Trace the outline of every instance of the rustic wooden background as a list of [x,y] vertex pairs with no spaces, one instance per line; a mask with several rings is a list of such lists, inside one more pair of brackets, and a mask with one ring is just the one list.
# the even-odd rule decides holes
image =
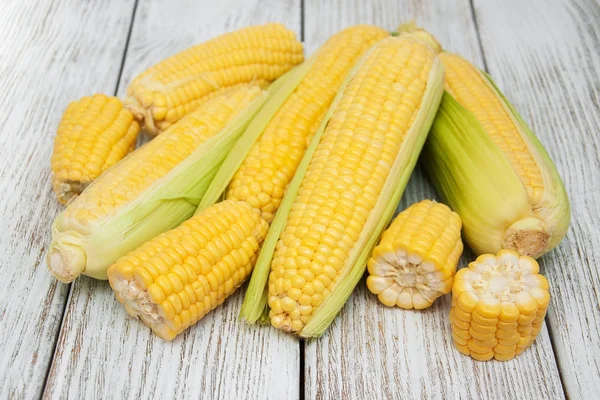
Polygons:
[[[396,398],[473,399],[591,399],[600,397],[600,201],[600,105],[600,6],[597,0],[226,0],[60,0],[1,0],[0,5],[0,285],[0,399],[66,398],[345,399]],[[560,247],[540,260],[551,285],[552,301],[545,325],[533,347],[511,362],[475,362],[453,350],[448,320],[449,298],[444,298],[423,313],[384,308],[360,285],[323,338],[304,343],[268,327],[247,327],[237,320],[243,290],[170,344],[154,337],[146,327],[129,317],[115,299],[107,283],[83,278],[70,285],[57,283],[47,271],[44,260],[51,221],[61,209],[52,194],[49,176],[49,160],[55,128],[68,101],[96,92],[122,95],[129,79],[148,66],[191,45],[239,27],[270,21],[282,21],[303,39],[309,53],[333,33],[348,25],[373,22],[391,30],[410,18],[432,31],[448,50],[457,51],[489,71],[533,127],[555,161],[567,187],[572,207],[572,227]],[[413,177],[400,206],[435,195],[419,168]]]

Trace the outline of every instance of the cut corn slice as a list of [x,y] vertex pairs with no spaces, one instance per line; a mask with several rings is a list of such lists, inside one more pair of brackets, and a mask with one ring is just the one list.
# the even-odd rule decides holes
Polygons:
[[378,299],[386,306],[396,306],[406,309],[422,309],[431,306],[436,298],[451,291],[454,276],[458,262],[463,250],[463,245],[460,237],[461,227],[460,217],[445,205],[428,200],[424,200],[411,206],[399,214],[383,234],[368,263],[367,287],[373,293],[378,295]]
[[[264,243],[252,279],[263,279],[271,267],[268,285],[268,301],[272,326],[307,337],[320,336],[337,315],[364,271],[367,259],[381,232],[389,221],[405,187],[438,105],[443,89],[443,67],[428,44],[416,35],[404,34],[382,40],[363,58],[342,88],[304,157],[292,182],[289,186]],[[247,294],[254,297],[243,316],[260,314],[263,288],[250,286]]]
[[119,301],[123,303],[128,313],[134,317],[139,318],[164,340],[171,340],[220,304],[239,287],[251,271],[258,249],[268,230],[268,224],[260,217],[260,213],[245,202],[228,200],[202,211],[178,227],[152,239],[120,259],[108,269],[108,279]]
[[136,140],[139,130],[139,124],[133,119],[133,115],[126,109],[118,98],[107,96],[103,94],[96,94],[92,96],[87,96],[69,104],[65,111],[58,127],[51,159],[52,185],[59,201],[63,204],[67,204],[73,200],[93,181],[103,172],[119,161],[134,149]]
[[466,268],[461,269],[455,277],[452,293],[452,307],[450,311],[450,319],[455,346],[462,353],[482,361],[494,358],[500,361],[510,360],[522,352],[533,343],[542,326],[550,299],[547,280],[539,272],[539,264],[533,259],[510,250],[501,250],[496,256],[489,254],[481,255]]
[[422,161],[434,186],[447,202],[462,218],[465,242],[478,254],[495,253],[503,248],[513,249],[522,254],[536,258],[556,247],[567,232],[570,219],[570,207],[562,181],[553,163],[537,138],[487,75],[459,56],[443,52],[440,56],[447,72],[445,81],[446,91],[423,154]]
[[205,102],[233,87],[250,82],[263,87],[303,61],[303,49],[301,44],[295,37],[294,33],[281,24],[271,23],[263,25],[249,27],[231,32],[190,48],[164,60],[148,69],[135,78],[128,87],[125,104],[134,114],[149,134],[155,135],[160,133]]
[[98,279],[106,279],[106,269],[120,257],[158,234],[175,227],[193,214],[199,201],[219,166],[250,120],[269,97],[257,86],[246,86],[208,102],[157,138],[138,149],[106,172],[83,192],[54,222],[52,229],[52,240],[47,258],[49,270],[61,281],[70,282],[82,273]]

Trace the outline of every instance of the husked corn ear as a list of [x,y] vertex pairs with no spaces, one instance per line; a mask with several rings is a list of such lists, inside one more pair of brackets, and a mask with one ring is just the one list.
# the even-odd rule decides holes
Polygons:
[[374,26],[358,25],[346,29],[334,35],[321,47],[311,68],[294,91],[271,120],[231,181],[227,193],[226,198],[246,201],[261,211],[264,219],[270,223],[283,197],[284,190],[292,178],[313,135],[317,130],[344,79],[359,58],[376,42],[389,35],[387,31]]
[[[272,261],[268,284],[268,301],[271,324],[277,328],[307,337],[321,335],[342,307],[364,271],[367,260],[381,232],[389,221],[406,184],[437,108],[442,92],[443,69],[433,50],[413,34],[382,39],[364,57],[348,79],[334,103],[330,116],[317,133],[300,167],[288,189],[267,236],[280,235]],[[258,262],[262,272],[263,253],[270,254],[263,246]]]
[[158,137],[135,151],[100,177],[60,215],[55,220],[52,230],[52,240],[47,260],[51,272],[60,280],[70,282],[82,273],[98,279],[106,279],[106,269],[118,258],[154,236],[178,225],[193,214],[199,201],[219,166],[249,121],[268,97],[258,86],[247,86],[209,101]]
[[295,37],[294,33],[281,24],[272,23],[244,28],[222,35],[172,56],[151,67],[136,77],[128,87],[125,104],[134,114],[149,134],[155,135],[160,133],[192,111],[196,109],[204,102],[231,87],[250,82],[262,86],[282,75],[296,65],[303,61],[303,49],[301,44]]
[[52,181],[53,189],[62,204],[67,204],[75,198],[93,181],[102,173],[117,162],[134,149],[136,140],[139,130],[139,125],[134,119],[132,114],[126,109],[118,98],[107,96],[103,94],[95,94],[71,103],[67,106],[59,125],[55,139],[51,161]]
[[268,224],[260,217],[260,213],[245,202],[227,200],[204,210],[174,229],[157,236],[120,259],[108,269],[108,279],[119,301],[123,303],[128,313],[134,317],[139,318],[164,340],[171,340],[220,304],[239,287],[250,273],[259,248],[268,230]]
[[515,250],[521,254],[536,258],[556,247],[567,232],[570,219],[570,207],[562,181],[553,163],[537,138],[487,75],[459,56],[451,53],[440,53],[446,72],[445,84],[446,92],[425,148],[422,160],[431,180],[452,209],[456,210],[463,220],[465,240],[477,254],[494,253],[504,248]]
[[429,200],[424,200],[411,206],[399,214],[383,234],[368,263],[367,287],[373,293],[378,295],[378,299],[386,306],[396,306],[406,309],[423,309],[432,305],[435,299],[450,292],[459,259],[463,250],[461,238],[461,221],[459,216],[446,205]]
[[533,343],[542,326],[550,299],[548,281],[539,272],[539,264],[533,259],[510,250],[502,250],[496,255],[486,254],[480,256],[466,268],[462,269],[456,274],[452,290],[452,304],[450,316],[454,344],[460,352],[477,360],[483,361],[493,359],[506,362],[521,353]]

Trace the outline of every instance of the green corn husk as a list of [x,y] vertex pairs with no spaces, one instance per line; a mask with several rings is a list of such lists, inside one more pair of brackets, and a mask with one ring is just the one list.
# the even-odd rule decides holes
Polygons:
[[521,136],[542,174],[544,183],[544,193],[538,201],[530,199],[527,190],[508,157],[492,140],[476,116],[460,104],[449,92],[445,93],[420,159],[437,191],[449,206],[461,216],[463,223],[463,237],[476,254],[490,253],[495,254],[502,248],[514,250],[522,254],[537,258],[557,246],[567,232],[570,219],[570,207],[563,183],[553,163],[542,145],[521,117],[505,98],[487,74],[480,72],[485,83],[493,90],[513,119],[516,134]]
[[[443,66],[437,58],[433,66],[420,110],[402,145],[375,205],[369,216],[357,241],[350,252],[343,268],[344,274],[340,277],[333,293],[328,295],[310,318],[300,333],[300,337],[317,337],[322,335],[340,311],[364,273],[367,260],[381,233],[391,219],[410,177],[428,133],[443,93]],[[370,51],[354,68],[345,81],[319,129],[316,133],[292,181],[288,187],[267,235],[255,266],[242,308],[240,316],[248,323],[254,323],[263,319],[267,305],[266,287],[272,258],[278,240],[285,227],[289,213],[315,151],[331,117],[347,85],[368,56]]]

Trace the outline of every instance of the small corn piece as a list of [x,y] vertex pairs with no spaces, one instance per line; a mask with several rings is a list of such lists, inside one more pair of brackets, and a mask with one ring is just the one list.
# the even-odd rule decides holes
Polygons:
[[115,97],[109,97],[103,94],[96,94],[92,96],[87,96],[69,104],[65,111],[58,127],[51,159],[52,185],[59,201],[63,204],[67,204],[77,197],[88,185],[110,167],[119,161],[134,149],[140,125],[135,121],[131,112],[124,108],[120,100]]
[[205,210],[186,221],[178,227],[152,239],[120,259],[108,269],[108,279],[119,301],[124,304],[128,313],[134,317],[139,318],[163,339],[170,340],[203,317],[207,313],[219,305],[240,286],[250,273],[259,248],[268,230],[268,224],[260,218],[260,213],[245,202],[227,200]]
[[358,25],[346,29],[334,35],[319,49],[314,63],[296,90],[283,105],[267,126],[231,181],[225,198],[248,201],[253,207],[261,210],[263,218],[270,223],[282,199],[285,189],[292,178],[313,135],[317,130],[344,79],[359,58],[376,42],[388,36],[388,32],[378,27],[366,25]]
[[557,246],[567,232],[570,219],[570,206],[562,181],[553,163],[537,138],[495,85],[490,77],[459,56],[451,53],[440,53],[446,72],[445,85],[446,91],[423,153],[422,161],[432,182],[449,206],[462,217],[464,240],[477,254],[495,253],[504,248],[515,250],[521,254],[537,258]]
[[98,279],[106,279],[106,269],[120,257],[156,235],[175,227],[192,216],[202,196],[227,153],[233,146],[249,122],[269,97],[259,87],[250,85],[209,101],[158,137],[140,148],[103,174],[62,213],[55,220],[52,229],[52,240],[47,258],[48,267],[58,280],[70,282],[82,273]]
[[281,24],[271,23],[266,25],[248,27],[231,32],[190,48],[160,62],[142,73],[132,81],[127,90],[125,104],[142,124],[145,131],[152,135],[157,135],[198,107],[204,102],[234,87],[250,82],[262,86],[274,80],[303,61],[303,49],[301,44],[295,37],[294,33]]
[[539,265],[535,260],[527,256],[521,256],[512,250],[501,250],[496,256],[489,254],[481,255],[466,268],[461,269],[455,276],[452,292],[452,306],[450,312],[453,340],[456,347],[460,352],[480,361],[495,359],[501,361],[507,361],[520,354],[533,343],[542,326],[550,300],[548,280],[539,273]]
[[411,206],[399,214],[383,234],[368,263],[367,287],[372,293],[377,294],[380,302],[387,306],[396,306],[406,309],[423,309],[432,305],[435,299],[445,294],[450,293],[458,262],[463,250],[461,238],[461,221],[459,216],[446,205],[428,200],[424,200]]
[[388,223],[407,183],[438,106],[443,90],[443,67],[427,42],[414,35],[405,34],[397,37],[388,37],[377,43],[358,64],[334,102],[330,114],[317,133],[284,197],[267,237],[280,237],[271,263],[270,251],[263,246],[255,271],[262,271],[262,263],[272,264],[268,283],[268,300],[271,324],[277,328],[307,337],[320,336],[333,320],[362,276],[368,258],[380,234]]

